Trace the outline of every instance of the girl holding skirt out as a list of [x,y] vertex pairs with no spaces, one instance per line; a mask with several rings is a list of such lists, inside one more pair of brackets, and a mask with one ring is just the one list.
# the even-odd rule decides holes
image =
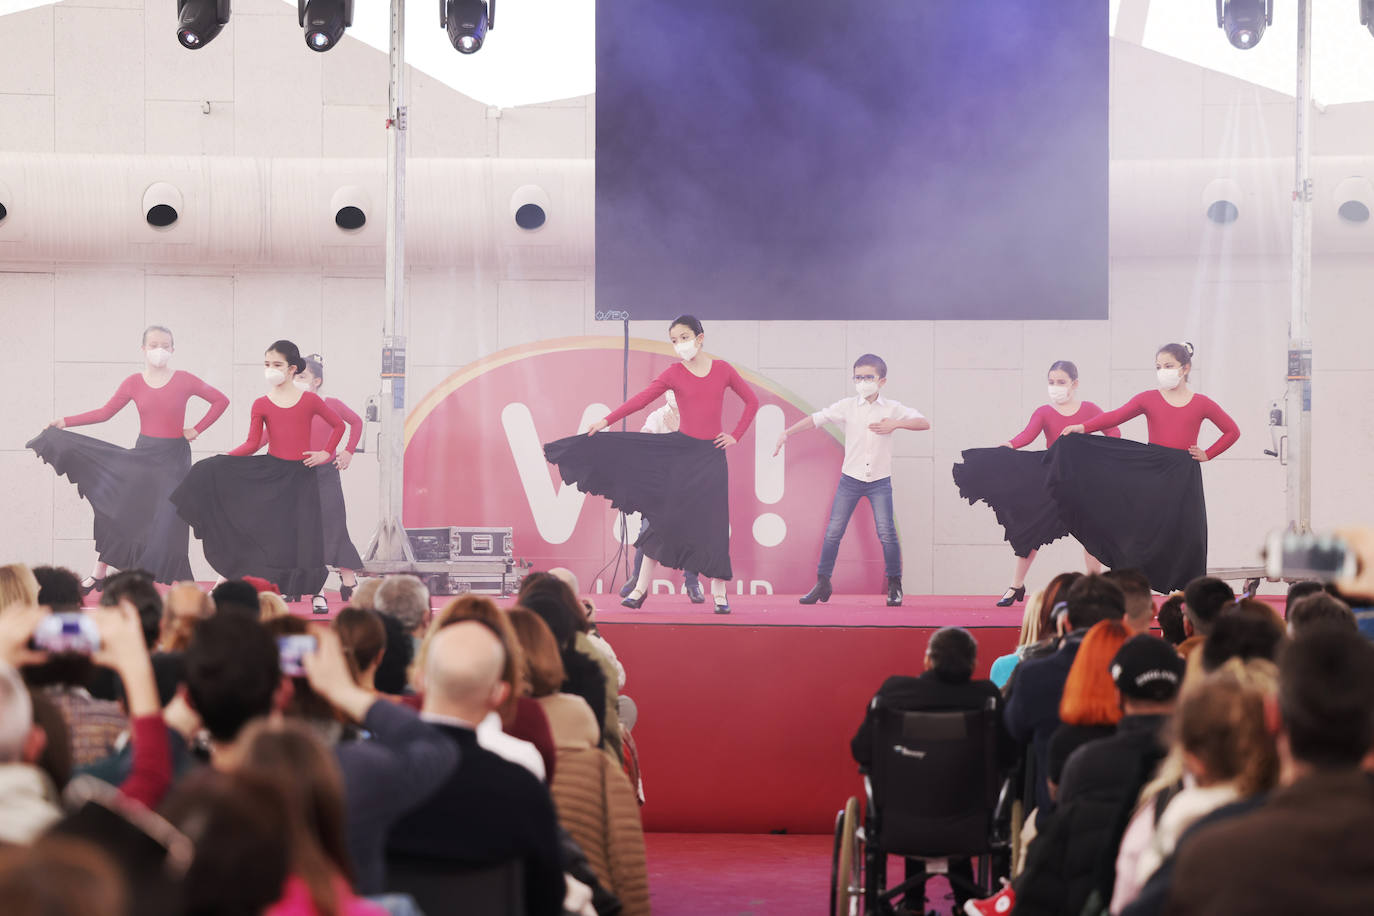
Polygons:
[[[339,596],[345,603],[350,599],[357,584],[356,571],[362,567],[362,561],[348,533],[345,502],[341,485],[340,472],[347,469],[358,446],[363,428],[362,419],[341,400],[325,396],[324,404],[344,421],[348,428],[348,441],[331,462],[319,465],[316,470],[320,493],[325,564],[338,570],[340,577]],[[292,381],[299,390],[319,394],[324,378],[322,359],[317,353],[305,358],[306,369]],[[311,450],[324,450],[332,434],[332,428],[322,416],[317,415],[312,421],[310,446]],[[328,608],[324,596],[316,594],[314,604],[316,612],[327,612]]]
[[[1119,408],[1063,429],[1064,437],[1049,454],[1049,486],[1068,530],[1095,556],[1113,568],[1139,567],[1155,591],[1164,593],[1185,587],[1190,580],[1206,574],[1207,520],[1200,464],[1220,455],[1239,439],[1239,427],[1218,404],[1188,386],[1193,354],[1192,345],[1171,343],[1160,348],[1156,356],[1157,389],[1140,393]],[[1099,431],[1143,414],[1147,419],[1149,444],[1069,434]],[[1197,444],[1204,419],[1216,426],[1222,435],[1206,450]]]
[[[1046,452],[1008,452],[1003,449],[1020,450],[1043,434],[1047,449],[1054,444],[1068,425],[1083,423],[1104,413],[1097,404],[1079,399],[1079,374],[1075,363],[1062,359],[1052,364],[1047,375],[1049,402],[1035,410],[1025,428],[1000,448],[968,449],[962,453],[963,463],[953,466],[954,478],[962,496],[972,503],[982,500],[992,507],[1016,557],[1012,583],[996,605],[1003,608],[1025,598],[1025,579],[1040,547],[1068,534],[1047,487]],[[1085,550],[1087,572],[1100,572],[1101,564]],[[1107,436],[1120,437],[1119,429],[1112,427],[1103,430]]]
[[[248,440],[228,453],[198,461],[170,498],[202,543],[207,560],[222,577],[237,578],[253,574],[277,585],[288,601],[299,600],[300,594],[317,594],[327,577],[323,547],[320,492],[315,469],[329,461],[345,430],[344,422],[315,394],[297,389],[292,380],[307,367],[294,343],[279,339],[265,351],[264,372],[270,391],[253,403]],[[319,416],[332,429],[322,449],[311,450],[311,424]],[[269,447],[266,455],[254,455],[266,441]]]
[[[190,443],[211,426],[230,403],[224,394],[191,373],[168,368],[174,351],[173,333],[163,326],[150,326],[143,335],[144,370],[125,379],[104,407],[56,420],[26,445],[78,486],[78,493],[90,503],[94,516],[94,537],[98,560],[82,586],[84,592],[102,588],[109,569],[146,569],[156,581],[169,584],[193,578],[188,558],[189,530],[168,498],[191,468]],[[133,401],[140,418],[140,434],[133,448],[126,448],[72,432],[67,428],[105,422]],[[184,427],[187,404],[193,396],[208,402],[210,408],[193,427]]]
[[[639,513],[653,523],[635,542],[645,555],[635,587],[622,602],[625,607],[640,608],[649,592],[657,563],[681,570],[694,570],[712,580],[711,590],[716,613],[729,613],[726,584],[733,576],[729,553],[728,469],[724,450],[738,442],[759,409],[757,394],[728,362],[705,355],[703,324],[691,315],[683,315],[670,323],[669,337],[681,361],[665,370],[643,390],[587,429],[586,435],[565,438],[545,445],[546,459],[559,467],[562,480],[585,492],[609,497],[615,509]],[[598,435],[605,427],[649,405],[670,390],[674,393],[680,417],[677,433],[610,432]],[[732,433],[721,431],[725,389],[732,389],[744,404],[744,412]]]

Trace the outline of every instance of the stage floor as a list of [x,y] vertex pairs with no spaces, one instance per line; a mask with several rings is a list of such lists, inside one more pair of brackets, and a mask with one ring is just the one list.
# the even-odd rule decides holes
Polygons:
[[952,596],[906,595],[901,607],[887,607],[883,595],[834,595],[828,602],[808,606],[799,604],[795,595],[764,595],[730,596],[731,614],[715,614],[708,594],[705,604],[694,605],[683,595],[652,595],[639,610],[623,608],[616,596],[594,595],[587,597],[597,609],[596,622],[610,624],[823,627],[929,627],[962,626],[967,628],[1012,627],[1019,629],[1025,604],[1004,608],[994,606],[999,596]]

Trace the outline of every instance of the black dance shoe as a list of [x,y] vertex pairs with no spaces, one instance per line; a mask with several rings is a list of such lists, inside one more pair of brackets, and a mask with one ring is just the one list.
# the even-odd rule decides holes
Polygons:
[[637,577],[629,579],[619,590],[620,597],[624,598],[628,597],[635,588],[637,584]]
[[624,607],[634,609],[638,609],[643,605],[648,593],[641,593],[638,598],[634,597],[633,589],[630,594],[625,597],[620,604]]
[[288,594],[282,596],[284,602],[288,604],[293,604],[299,602],[301,599],[301,595],[297,594]]
[[811,605],[818,602],[826,603],[832,595],[832,588],[829,576],[818,576],[816,585],[805,595],[798,599],[800,604]]
[[889,576],[887,579],[887,606],[899,606],[902,604],[903,594],[901,578],[897,576]]
[[690,583],[686,585],[686,593],[691,603],[696,604],[704,603],[705,599],[705,594],[699,582],[697,583]]
[[1009,587],[1006,591],[1003,596],[995,605],[999,607],[1008,607],[1019,601],[1024,601],[1026,591],[1024,585],[1016,588]]
[[350,600],[355,590],[356,582],[354,586],[345,585],[341,583],[338,591],[341,600],[346,603]]
[[80,587],[81,593],[83,597],[89,594],[93,590],[103,592],[105,577],[95,577],[89,576],[81,582]]
[[714,596],[714,613],[719,614],[729,614],[731,611],[728,599],[724,596]]

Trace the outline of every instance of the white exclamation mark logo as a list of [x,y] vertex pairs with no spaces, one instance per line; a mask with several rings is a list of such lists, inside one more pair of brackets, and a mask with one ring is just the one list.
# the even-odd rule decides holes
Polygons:
[[[761,503],[772,506],[783,498],[785,481],[784,472],[785,446],[775,457],[772,453],[777,440],[785,428],[785,417],[781,408],[775,405],[765,405],[758,410],[755,422],[755,494]],[[778,546],[786,537],[786,524],[781,515],[766,511],[754,520],[752,530],[755,541],[763,547]]]

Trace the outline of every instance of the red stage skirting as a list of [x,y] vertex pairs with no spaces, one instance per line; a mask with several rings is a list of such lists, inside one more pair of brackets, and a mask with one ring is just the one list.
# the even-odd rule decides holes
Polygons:
[[639,612],[618,608],[608,596],[591,596],[599,607],[598,624],[628,672],[624,692],[638,703],[639,719],[634,731],[644,773],[646,830],[660,832],[831,833],[836,811],[850,794],[862,795],[862,784],[847,746],[875,690],[889,674],[919,674],[928,638],[938,627],[957,625],[971,629],[979,642],[978,676],[985,676],[993,659],[1015,648],[1023,606],[994,608],[995,597],[907,596],[903,608],[887,608],[879,596],[834,596],[827,605],[799,606],[795,596],[731,596],[732,615],[714,615],[710,605],[691,605],[683,596],[653,596]]

